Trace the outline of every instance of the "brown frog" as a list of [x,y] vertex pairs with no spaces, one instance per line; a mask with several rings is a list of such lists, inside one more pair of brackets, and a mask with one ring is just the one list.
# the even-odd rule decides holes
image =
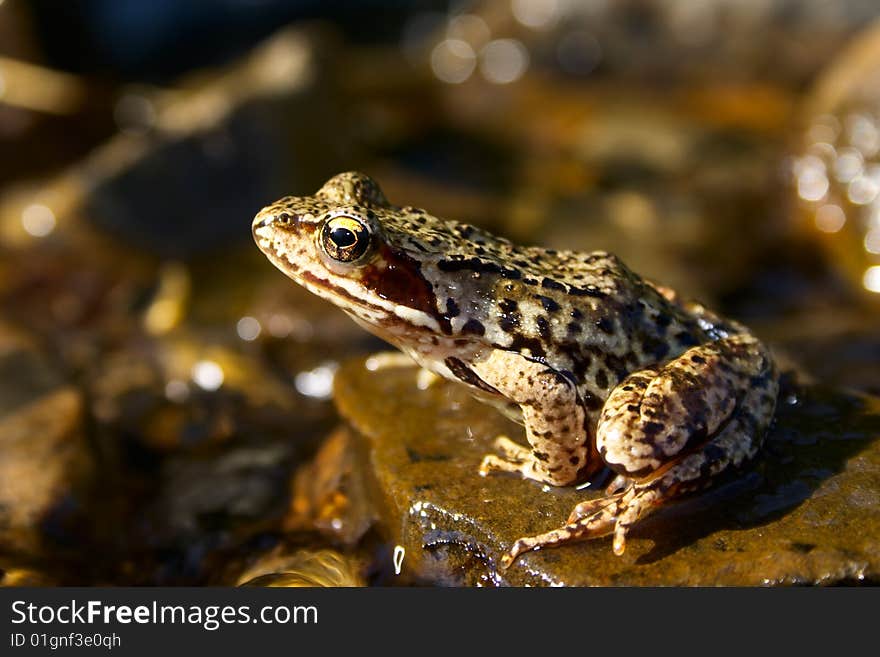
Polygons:
[[500,562],[507,568],[521,552],[613,533],[613,551],[622,555],[628,529],[650,511],[678,495],[708,486],[719,473],[750,460],[759,450],[774,413],[778,390],[776,368],[768,350],[748,329],[635,274],[614,255],[522,247],[470,225],[439,219],[418,208],[392,206],[372,179],[360,173],[343,173],[331,179],[313,196],[284,198],[261,210],[253,221],[254,240],[275,266],[310,291],[335,303],[366,329],[393,344],[427,370],[467,386],[475,397],[496,407],[524,426],[528,447],[503,436],[496,438],[497,454],[485,455],[478,473],[507,472],[553,486],[576,485],[606,466],[616,473],[604,496],[577,504],[564,526],[517,540]]

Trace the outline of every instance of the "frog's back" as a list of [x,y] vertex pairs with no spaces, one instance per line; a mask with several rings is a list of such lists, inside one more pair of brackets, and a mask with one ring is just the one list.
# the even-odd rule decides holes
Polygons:
[[422,254],[421,272],[432,285],[439,310],[451,310],[450,335],[479,340],[492,347],[513,351],[543,362],[574,380],[586,399],[598,409],[614,385],[631,372],[673,358],[690,347],[710,339],[697,320],[680,305],[666,298],[657,288],[634,273],[614,255],[604,252],[560,251],[535,247],[520,247],[465,224],[443,222],[427,233],[427,246],[438,249],[438,255]]

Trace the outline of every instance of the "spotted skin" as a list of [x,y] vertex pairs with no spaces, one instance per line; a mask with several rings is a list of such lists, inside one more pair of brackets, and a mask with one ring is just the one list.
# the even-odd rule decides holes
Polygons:
[[362,326],[396,346],[429,371],[467,386],[472,394],[523,425],[529,448],[502,436],[495,443],[498,453],[484,457],[479,473],[510,472],[546,484],[562,486],[584,481],[606,465],[617,474],[605,497],[578,505],[563,528],[517,541],[501,563],[507,567],[524,551],[613,533],[613,551],[622,554],[628,529],[647,513],[680,494],[703,488],[725,469],[742,464],[757,453],[774,412],[778,379],[769,351],[747,329],[636,275],[613,255],[522,247],[466,224],[439,219],[418,208],[392,206],[374,181],[360,173],[343,173],[330,180],[313,196],[283,198],[259,212],[252,223],[255,241],[271,262],[295,281],[339,306]]

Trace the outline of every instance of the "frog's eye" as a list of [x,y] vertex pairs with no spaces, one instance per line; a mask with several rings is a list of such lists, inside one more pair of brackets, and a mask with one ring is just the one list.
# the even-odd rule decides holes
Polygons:
[[366,253],[370,245],[370,233],[366,226],[358,220],[347,216],[339,216],[328,220],[322,228],[320,238],[321,247],[329,257],[342,263],[350,263],[359,259]]

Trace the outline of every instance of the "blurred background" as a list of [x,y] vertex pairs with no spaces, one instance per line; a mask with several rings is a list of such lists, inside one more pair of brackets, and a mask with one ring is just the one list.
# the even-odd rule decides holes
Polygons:
[[6,583],[89,584],[231,584],[272,570],[250,570],[253,556],[292,543],[340,550],[310,553],[307,565],[352,557],[351,582],[382,581],[381,568],[370,565],[372,520],[355,495],[341,498],[308,488],[301,473],[337,420],[330,398],[334,373],[342,359],[383,347],[336,310],[299,289],[273,269],[252,243],[249,223],[258,209],[285,194],[311,194],[332,174],[357,168],[376,178],[393,204],[422,206],[438,216],[479,224],[522,243],[584,250],[611,249],[634,269],[751,325],[802,378],[880,394],[880,48],[879,5],[871,0],[512,0],[478,1],[324,0],[0,0],[0,579]]

